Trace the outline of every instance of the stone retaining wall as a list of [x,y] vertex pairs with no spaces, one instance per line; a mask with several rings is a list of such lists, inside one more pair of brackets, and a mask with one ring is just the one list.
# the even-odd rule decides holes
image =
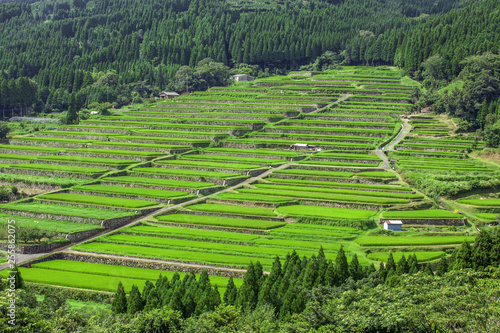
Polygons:
[[438,151],[443,151],[448,152],[446,151],[453,152],[461,152],[465,149],[459,148],[452,148],[454,147],[446,148],[439,148],[433,147],[429,145],[429,147],[420,147],[404,146],[405,145],[401,146],[400,145],[401,149],[410,150],[418,150],[433,151],[440,152]]
[[103,158],[108,158],[121,159],[128,160],[143,161],[147,161],[157,157],[140,156],[128,155],[122,155],[99,153],[89,153],[84,150],[81,151],[77,153],[73,152],[62,152],[58,155],[65,156],[80,156],[84,157]]
[[246,215],[242,215],[213,212],[192,211],[184,210],[169,210],[160,216],[178,214],[195,215],[208,216],[223,217],[243,219],[251,219],[269,221],[280,222],[284,222],[284,219],[279,217],[262,216]]
[[[258,144],[253,143],[227,142],[222,142],[221,145],[222,148],[248,149],[272,148],[289,148],[289,145],[296,143],[297,140],[290,140],[290,143],[256,143]],[[354,147],[341,147],[329,145],[320,145],[323,149],[328,150],[334,149],[341,150],[345,150],[354,151],[363,150],[366,148]],[[297,158],[293,158],[293,162],[297,160]],[[302,156],[298,158],[303,159]],[[260,165],[265,165],[261,163]],[[327,142],[330,143],[332,142]],[[253,163],[256,164],[258,163]]]
[[[238,278],[244,278],[244,272],[238,272],[214,269],[214,268],[197,267],[183,266],[181,262],[177,264],[173,263],[164,263],[153,260],[155,259],[150,259],[151,261],[128,259],[130,258],[109,258],[90,254],[86,255],[81,254],[62,252],[58,257],[44,258],[45,261],[58,259],[80,261],[85,262],[132,267],[167,271],[182,272],[188,273],[193,272],[199,274],[205,269],[209,275]],[[199,266],[203,266],[203,264],[195,264]],[[228,268],[232,266],[224,266]]]
[[33,160],[34,165],[35,164],[40,164],[59,165],[66,166],[87,167],[94,167],[112,169],[119,169],[117,170],[123,169],[129,166],[130,165],[126,165],[104,164],[97,164],[93,163],[79,162],[75,159],[75,161],[70,163],[66,163],[61,161],[53,160]]
[[442,157],[451,158],[462,159],[465,157],[461,156],[452,155],[438,154],[429,155],[425,154],[413,153],[407,152],[409,153],[403,152],[398,151],[400,150],[395,150],[399,153],[396,153],[400,156],[406,156],[423,157],[427,157],[431,156],[431,157],[435,156]]
[[[340,108],[339,111],[340,112],[344,114],[363,115],[371,115],[390,116],[395,117],[399,115],[404,113],[405,111],[403,110],[399,113],[394,112],[390,112],[382,110],[377,110],[373,111],[367,110],[369,111],[363,111],[360,109],[354,109],[353,107],[353,110],[359,110],[357,111],[353,111],[352,112],[350,108]],[[332,108],[333,111],[337,110],[336,108]]]
[[[346,167],[348,168],[340,167],[331,167],[327,170],[334,171],[343,171],[356,173],[367,172],[376,171],[378,172],[382,170],[375,168],[358,169],[360,168],[352,168]],[[323,167],[319,166],[299,165],[294,165],[294,166],[284,170],[288,170],[298,169],[302,170],[318,170],[323,171],[326,169]]]
[[385,182],[379,179],[375,180],[370,178],[358,178],[354,179],[350,178],[338,178],[332,177],[312,176],[298,175],[276,174],[271,175],[272,178],[287,179],[307,180],[318,181],[335,182],[348,183],[352,183],[373,184],[378,185],[381,183],[385,183],[391,180]]
[[[162,145],[183,145],[177,141],[172,141],[167,139],[163,140],[148,139],[148,137],[144,136],[144,139],[131,139],[119,138],[121,139],[115,138],[110,138],[109,142],[114,142],[135,143],[155,144]],[[192,147],[207,147],[209,146],[211,142],[201,142],[197,143],[189,143],[185,144],[188,145]]]
[[[286,126],[307,127],[319,127],[324,128],[322,127],[335,128],[359,128],[355,126],[349,126],[350,124],[349,123],[343,124],[334,124],[322,123],[312,124],[304,123],[286,122],[282,122],[278,124],[281,126]],[[365,125],[360,128],[364,129],[388,130],[393,130],[395,125],[391,124],[388,126],[370,126]]]
[[365,122],[384,123],[388,123],[393,124],[393,119],[384,118],[358,117],[335,116],[330,116],[326,113],[322,114],[318,116],[305,116],[305,119],[310,120],[316,120],[345,121],[349,121],[358,122],[360,121]]
[[166,175],[150,173],[133,172],[133,176],[141,177],[146,178],[161,179],[178,180],[193,181],[213,183],[217,185],[226,186],[230,186],[241,182],[247,179],[247,177],[238,177],[226,179],[214,178],[210,178],[199,176],[182,176]]
[[361,163],[378,165],[378,164],[382,163],[382,160],[374,160],[356,159],[352,159],[332,158],[327,158],[326,156],[328,155],[324,155],[326,157],[319,157],[320,155],[319,156],[315,156],[309,159],[309,161],[329,161],[333,162],[352,163]]
[[253,158],[260,158],[269,159],[271,164],[272,163],[276,163],[283,162],[283,159],[287,159],[291,157],[298,160],[305,158],[307,156],[292,156],[286,157],[284,156],[280,159],[276,159],[271,155],[261,154],[263,155],[255,154],[248,155],[250,154],[244,154],[225,152],[206,152],[202,155],[226,156],[242,157]]
[[0,148],[0,153],[7,154],[29,155],[34,156],[49,156],[59,155],[59,152],[49,152],[33,150],[20,150],[4,148]]
[[77,223],[81,223],[100,224],[103,220],[92,218],[74,216],[54,214],[44,213],[31,212],[27,211],[10,209],[1,209],[2,212],[9,214],[40,219],[47,219],[52,220],[67,221]]
[[[298,141],[308,140],[312,140],[316,142],[332,142],[332,139],[327,137],[325,138],[303,138],[305,137],[299,135],[295,136],[288,136],[284,137],[278,136],[274,137],[264,136],[256,134],[257,135],[252,136],[252,139],[263,139],[276,140],[274,139],[281,140],[285,140],[290,141],[290,144],[296,143]],[[346,142],[351,143],[370,144],[374,141],[372,140],[364,140],[360,141],[356,140],[354,141],[347,138],[343,139],[336,137],[334,142]]]
[[366,203],[355,203],[337,202],[318,199],[317,200],[311,199],[298,199],[301,204],[311,206],[331,207],[342,208],[354,209],[373,210],[379,210],[382,208],[387,208],[393,205],[378,205]]
[[19,138],[15,138],[8,141],[12,145],[34,146],[39,147],[62,148],[85,148],[89,145],[86,143],[60,142],[50,141],[39,141],[27,140],[23,140]]
[[231,173],[237,172],[242,175],[249,176],[253,177],[262,173],[268,170],[267,168],[263,168],[248,170],[242,170],[230,169],[218,168],[204,167],[185,165],[170,165],[156,164],[156,167],[163,168],[174,169],[191,170],[204,171],[223,172],[227,172]]
[[69,241],[73,243],[82,241],[86,239],[96,235],[103,231],[102,229],[92,229],[94,230],[90,230],[72,233],[67,234],[65,238],[69,240]]
[[214,230],[230,232],[234,232],[250,234],[267,235],[270,230],[252,229],[241,228],[229,227],[218,226],[206,225],[193,224],[162,221],[160,222],[147,222],[150,224],[154,224],[163,226],[166,225],[178,227],[186,227],[191,229]]
[[[63,242],[56,242],[45,244],[23,245],[16,245],[15,252],[21,254],[33,254],[40,253],[49,252],[61,247],[66,246],[70,244],[70,240]],[[1,249],[6,250],[8,249],[7,244],[1,242],[0,247]]]
[[102,144],[96,143],[98,144],[93,144],[90,148],[104,149],[123,150],[141,151],[146,152],[158,152],[168,154],[172,154],[185,152],[191,149],[192,148],[176,148],[172,149],[157,147],[141,147],[113,145],[108,145]]
[[[76,139],[87,140],[110,141],[109,140],[108,136],[93,135],[89,134],[85,135],[75,135],[67,134],[69,135],[61,134],[55,134],[48,132],[50,133],[35,133],[34,135],[35,137],[54,138]],[[98,132],[93,132],[96,133]]]
[[314,130],[300,129],[285,129],[277,127],[264,128],[263,132],[272,133],[284,133],[297,134],[297,132],[305,134],[310,134],[333,135],[338,135],[340,134],[344,136],[351,136],[374,137],[383,137],[388,134],[383,133],[379,133],[374,131],[370,132],[350,132],[328,131],[324,131],[318,132]]
[[254,207],[273,208],[275,209],[282,206],[297,205],[298,203],[297,201],[293,201],[280,203],[256,202],[252,201],[236,200],[223,199],[215,198],[208,198],[205,203],[214,204],[233,205],[236,203],[246,206],[250,207]]
[[[206,188],[197,189],[195,188],[183,188],[172,186],[160,186],[144,184],[134,184],[134,187],[138,187],[152,189],[179,191],[195,194],[199,194],[203,195],[208,194],[222,190],[224,188],[221,186],[217,186]],[[105,185],[122,186],[130,186],[130,184],[124,183],[120,183],[106,182],[104,181],[99,184]]]
[[[408,224],[419,225],[435,225],[462,226],[467,225],[467,219],[412,219],[399,219],[399,218],[396,220],[400,220],[403,222],[403,226]],[[379,223],[382,224],[384,223],[385,219],[380,219]]]
[[38,176],[53,177],[72,177],[82,179],[93,179],[101,176],[106,172],[100,173],[90,174],[78,173],[74,173],[54,171],[40,170],[31,169],[5,168],[1,168],[1,172],[11,174],[22,174]]
[[[117,207],[101,205],[87,203],[71,202],[61,201],[57,200],[43,199],[36,197],[34,199],[35,202],[44,203],[55,204],[59,205],[76,207],[87,208],[99,208],[109,210],[128,212],[135,210],[130,208]],[[66,192],[61,192],[64,193]]]
[[350,97],[349,96],[348,101],[368,102],[381,103],[391,103],[406,104],[410,105],[410,101],[406,99],[394,100],[395,99],[385,98],[379,98],[359,97]]

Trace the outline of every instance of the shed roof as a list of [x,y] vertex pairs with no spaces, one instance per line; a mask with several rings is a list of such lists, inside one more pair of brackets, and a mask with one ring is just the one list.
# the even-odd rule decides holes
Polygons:
[[386,220],[385,223],[393,225],[401,225],[403,224],[401,220]]
[[159,95],[164,95],[175,96],[179,96],[179,94],[175,92],[163,92]]

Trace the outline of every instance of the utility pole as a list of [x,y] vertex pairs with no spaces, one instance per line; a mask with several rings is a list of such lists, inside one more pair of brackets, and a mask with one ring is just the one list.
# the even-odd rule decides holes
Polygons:
[[188,92],[188,76],[186,76],[186,92]]

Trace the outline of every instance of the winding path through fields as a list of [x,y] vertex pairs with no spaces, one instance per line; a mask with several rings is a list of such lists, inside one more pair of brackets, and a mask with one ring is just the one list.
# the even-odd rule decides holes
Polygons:
[[[51,254],[59,252],[82,253],[88,253],[72,250],[71,247],[78,244],[95,239],[99,237],[123,228],[128,227],[137,223],[145,221],[158,214],[202,201],[210,197],[221,193],[239,188],[256,180],[267,176],[273,172],[279,170],[289,167],[293,163],[287,163],[278,167],[270,169],[260,174],[250,178],[238,184],[223,189],[214,193],[207,195],[174,205],[162,208],[144,216],[138,218],[116,229],[108,229],[86,240],[71,244],[69,246],[63,247],[47,253],[27,254],[16,254],[16,264],[20,264]],[[383,161],[382,165],[377,168],[383,169],[389,169],[389,162],[387,157],[384,152],[394,150],[394,146],[398,144],[409,132],[411,127],[407,119],[402,119],[402,129],[395,138],[385,146],[375,151],[376,153]],[[140,259],[132,257],[118,256],[103,254],[102,256],[118,258],[133,258],[137,260],[162,263],[172,265],[186,266],[199,268],[214,269],[221,271],[243,272],[239,269],[217,267],[188,263],[184,263],[158,259]],[[337,103],[347,99],[352,95],[346,94],[335,102],[314,111],[312,112],[318,112],[330,107]],[[9,268],[9,264],[7,263],[0,266],[0,270]],[[96,255],[101,256],[98,254],[91,254]]]
[[[50,252],[33,254],[16,254],[16,264],[18,265],[41,257],[50,254],[61,252],[84,253],[82,252],[71,250],[72,246],[88,241],[92,240],[109,233],[136,224],[136,223],[145,221],[157,214],[161,213],[195,203],[206,199],[217,194],[228,191],[233,190],[255,181],[260,178],[265,177],[272,173],[272,172],[286,168],[291,165],[291,163],[287,163],[280,166],[268,170],[262,173],[230,187],[225,188],[217,192],[211,194],[174,205],[162,208],[144,216],[138,218],[116,229],[108,229],[92,237],[76,243],[71,244],[68,246],[60,248]],[[237,269],[214,267],[205,265],[189,264],[163,260],[149,260],[152,262],[159,262],[167,264],[174,264],[193,267],[222,270],[237,272],[242,271]],[[9,268],[9,263],[0,266],[0,270]],[[114,256],[105,254],[106,257],[127,258],[126,256]]]
[[404,119],[401,123],[402,127],[397,136],[390,142],[385,146],[380,149],[375,150],[376,153],[383,161],[382,165],[377,168],[386,169],[390,169],[389,165],[389,161],[386,155],[385,156],[385,151],[392,151],[394,150],[394,146],[396,145],[410,132],[411,128],[410,123],[409,125],[408,119]]

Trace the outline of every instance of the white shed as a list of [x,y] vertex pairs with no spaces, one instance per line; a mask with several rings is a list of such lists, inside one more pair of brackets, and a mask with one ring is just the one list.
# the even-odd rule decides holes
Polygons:
[[179,96],[179,94],[175,92],[163,92],[159,94],[159,97],[163,99],[165,99],[174,98]]
[[384,229],[387,230],[398,231],[402,231],[402,226],[403,224],[401,220],[385,220],[384,225]]
[[244,81],[254,81],[254,77],[247,74],[237,74],[230,77],[235,81],[239,81],[237,82]]

